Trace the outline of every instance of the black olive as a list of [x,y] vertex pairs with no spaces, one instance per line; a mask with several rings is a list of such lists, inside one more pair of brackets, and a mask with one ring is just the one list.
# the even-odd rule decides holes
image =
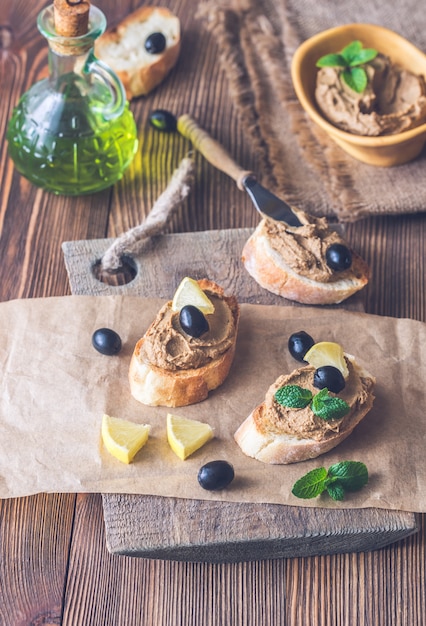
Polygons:
[[153,54],[159,54],[165,49],[166,45],[166,39],[163,33],[159,32],[155,32],[150,34],[145,41],[145,48],[148,53]]
[[121,350],[122,344],[120,336],[113,330],[108,328],[100,328],[93,333],[92,338],[92,344],[95,349],[102,354],[110,356],[118,354]]
[[180,324],[185,333],[195,338],[198,338],[209,330],[209,326],[207,321],[201,310],[192,305],[186,305],[180,310],[179,319]]
[[212,491],[222,489],[228,486],[234,478],[234,471],[233,467],[229,462],[222,460],[210,461],[199,469],[198,476],[198,481],[201,487],[204,489]]
[[304,357],[308,350],[314,345],[315,341],[309,334],[304,331],[299,331],[291,335],[288,340],[288,348],[290,353],[295,359],[299,361],[304,362]]
[[347,269],[351,266],[352,262],[352,256],[350,250],[343,244],[336,243],[329,246],[326,251],[326,262],[328,266],[332,269],[336,271],[342,271]]
[[344,389],[345,385],[345,380],[340,370],[332,366],[326,365],[328,366],[323,366],[315,370],[314,377],[314,387],[321,389],[327,387],[329,391],[337,394]]
[[170,112],[166,110],[158,109],[152,112],[149,116],[149,122],[155,129],[166,132],[172,132],[176,131],[177,127],[177,120],[175,116]]

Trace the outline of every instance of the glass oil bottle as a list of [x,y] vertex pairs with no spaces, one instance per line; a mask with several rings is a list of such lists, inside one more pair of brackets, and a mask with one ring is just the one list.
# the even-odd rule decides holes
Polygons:
[[[114,72],[94,56],[94,42],[106,29],[106,18],[100,10],[85,1],[80,3],[74,0],[68,4],[71,13],[78,4],[86,5],[87,15],[85,31],[74,36],[58,33],[59,20],[55,20],[55,4],[45,8],[38,16],[37,24],[40,31],[47,39],[49,47],[49,76],[33,85],[21,98],[11,117],[7,132],[9,152],[17,170],[34,184],[57,194],[76,195],[92,193],[107,188],[119,180],[133,159],[138,143],[135,122],[129,107],[122,84]],[[59,0],[63,4],[70,0]]]

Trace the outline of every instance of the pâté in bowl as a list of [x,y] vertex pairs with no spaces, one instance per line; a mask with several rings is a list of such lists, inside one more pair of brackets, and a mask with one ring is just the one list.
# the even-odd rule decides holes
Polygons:
[[[296,50],[292,62],[292,80],[299,101],[312,120],[328,133],[331,138],[350,155],[363,162],[378,166],[392,166],[408,162],[417,157],[422,150],[426,140],[426,55],[402,36],[386,28],[372,24],[349,24],[324,31],[308,39]],[[350,112],[355,116],[355,125],[348,118]],[[363,85],[362,74],[366,80]],[[331,105],[334,110],[326,109]]]

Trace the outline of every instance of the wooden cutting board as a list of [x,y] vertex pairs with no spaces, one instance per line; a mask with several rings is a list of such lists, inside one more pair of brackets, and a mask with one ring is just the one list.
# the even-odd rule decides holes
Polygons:
[[[284,557],[307,556],[377,549],[418,531],[418,522],[416,514],[379,509],[337,510],[265,504],[230,503],[118,494],[103,494],[103,504],[107,546],[110,553],[140,557],[190,561],[231,562]],[[96,295],[123,294],[170,299],[181,279],[187,275],[195,278],[208,277],[223,286],[226,292],[236,294],[240,302],[290,306],[300,306],[278,297],[259,287],[243,268],[240,260],[242,248],[252,231],[248,228],[157,236],[147,242],[140,255],[130,260],[129,265],[136,274],[127,284],[113,286],[96,279],[96,264],[113,240],[90,240],[67,242],[62,245],[72,293],[78,295]],[[344,304],[345,308],[364,311],[363,294],[359,293]]]

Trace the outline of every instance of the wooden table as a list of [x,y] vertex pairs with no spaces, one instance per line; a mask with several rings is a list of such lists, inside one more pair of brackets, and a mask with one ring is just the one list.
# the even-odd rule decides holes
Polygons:
[[[367,553],[217,565],[180,563],[110,556],[105,545],[101,495],[46,494],[0,502],[0,626],[59,625],[78,626],[188,624],[198,625],[335,624],[426,625],[426,543],[424,514],[418,534],[387,548]],[[131,104],[140,130],[140,151],[124,179],[112,189],[90,197],[72,198],[51,195],[32,186],[14,171],[4,140],[0,147],[0,300],[70,294],[61,248],[62,241],[114,237],[142,221],[190,145],[179,137],[155,134],[147,129],[147,116],[152,109],[163,108],[190,113],[230,149],[236,159],[248,169],[257,166],[232,105],[209,34],[201,33],[191,0],[172,0],[158,4],[168,5],[180,16],[185,37],[179,65],[166,82],[156,92]],[[366,312],[425,321],[424,247],[426,222],[424,214],[401,217],[372,218],[347,226],[347,237],[373,268],[374,279],[365,291]],[[46,68],[47,48],[35,25],[36,15],[46,2],[15,0],[0,7],[0,133],[5,136],[7,122],[20,94],[34,82]],[[202,158],[196,155],[197,175],[193,192],[171,221],[169,233],[255,226],[258,220],[248,200],[227,177],[213,170]],[[141,2],[104,0],[99,3],[111,25]]]

